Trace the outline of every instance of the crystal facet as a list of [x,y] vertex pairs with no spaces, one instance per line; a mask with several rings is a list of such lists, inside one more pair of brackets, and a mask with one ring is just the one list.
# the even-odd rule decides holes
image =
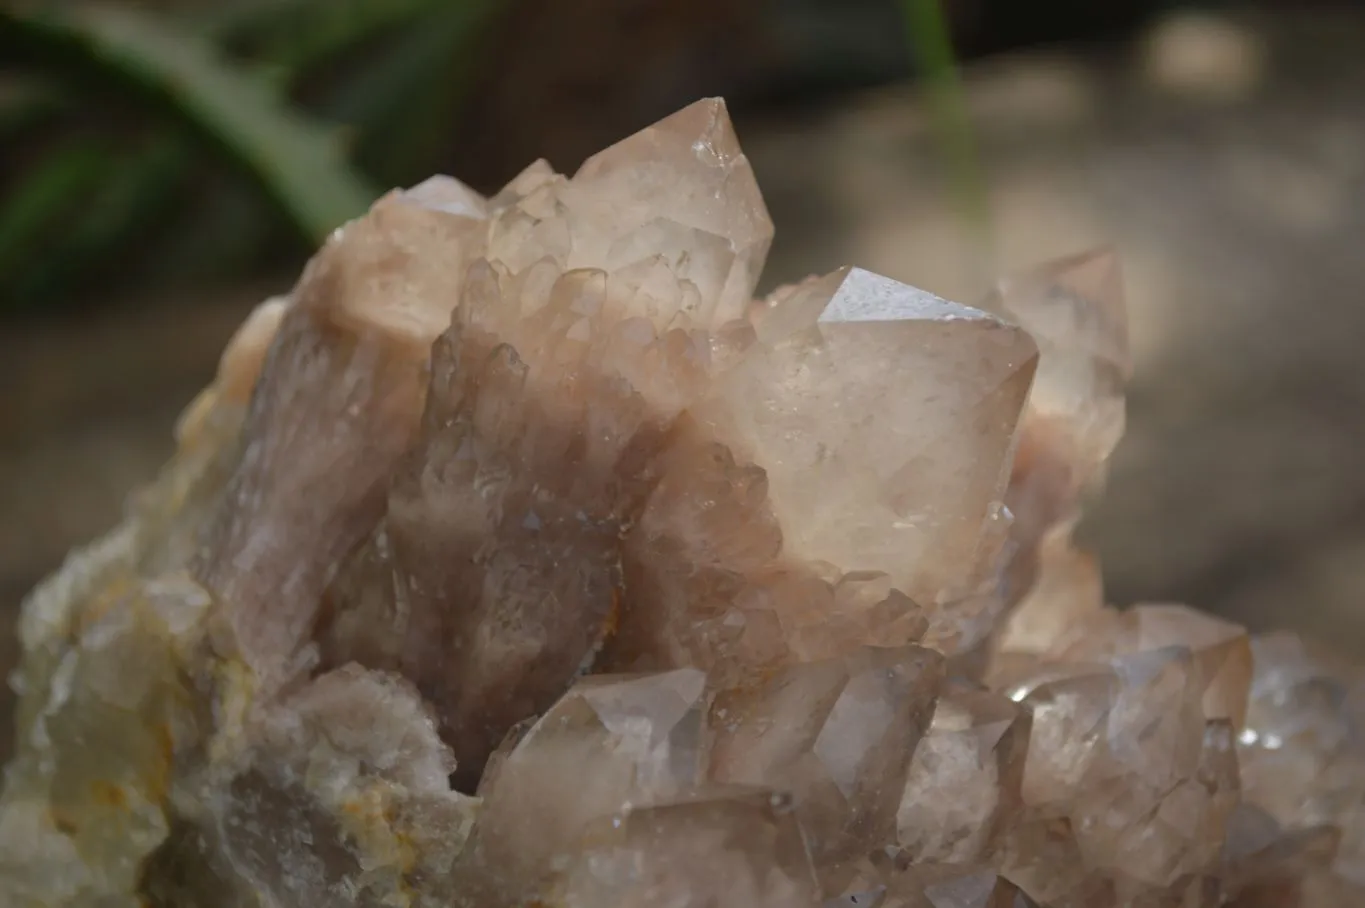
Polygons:
[[937,704],[932,725],[915,752],[897,814],[898,845],[913,861],[965,864],[987,858],[1000,835],[1021,806],[1021,788],[1032,719],[1030,713],[1006,697],[991,692],[955,686],[944,691]]
[[900,648],[863,648],[843,658],[795,665],[762,682],[718,693],[711,713],[715,737],[710,774],[715,781],[763,786],[793,791],[797,814],[805,820],[813,854],[821,862],[852,858],[893,839],[898,799],[912,754],[929,724],[942,674],[942,656],[931,650],[911,646]]

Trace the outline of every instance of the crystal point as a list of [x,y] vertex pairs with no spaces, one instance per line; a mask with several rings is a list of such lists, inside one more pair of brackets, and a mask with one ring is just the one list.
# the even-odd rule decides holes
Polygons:
[[[894,586],[919,602],[936,603],[969,587],[993,503],[999,501],[1009,469],[1016,421],[1027,397],[1036,357],[1033,342],[1022,332],[982,312],[958,306],[869,272],[851,268],[838,280],[821,281],[797,292],[759,322],[760,333],[775,319],[794,332],[752,356],[722,378],[717,390],[694,412],[722,438],[767,469],[768,494],[784,532],[785,551],[797,557],[888,573]],[[783,307],[801,309],[804,315],[788,320]]]
[[1021,789],[1032,716],[1009,698],[993,693],[956,687],[947,689],[939,699],[931,726],[915,751],[897,813],[898,844],[908,858],[918,861],[963,864],[985,859],[1021,804]]
[[482,196],[456,179],[443,175],[435,175],[405,191],[402,196],[404,200],[433,209],[477,221],[485,220],[488,215],[488,204]]
[[705,732],[704,675],[694,669],[683,669],[658,675],[633,677],[597,676],[584,679],[523,734],[505,743],[506,752],[497,757],[497,773],[490,773],[481,787],[480,860],[496,870],[503,890],[515,899],[520,888],[533,884],[552,856],[573,846],[585,825],[628,809],[666,802],[694,789],[703,781]]
[[[581,216],[592,226],[581,229],[575,239],[574,263],[599,262],[603,244],[630,242],[630,233],[649,229],[660,211],[667,212],[668,222],[695,231],[701,242],[692,246],[699,262],[693,266],[711,270],[715,277],[713,321],[716,325],[742,316],[748,306],[772,240],[773,226],[747,158],[742,154],[724,102],[714,98],[700,101],[587,159],[573,177],[573,190],[602,204],[585,203]],[[707,249],[714,243],[704,237],[718,238],[721,248]]]
[[819,863],[848,858],[893,838],[898,800],[912,754],[928,726],[942,675],[942,657],[932,650],[911,646],[892,649],[864,648],[846,658],[797,665],[758,685],[718,693],[711,714],[715,735],[710,773],[716,781],[777,787],[794,791],[797,814],[807,819],[813,853]]

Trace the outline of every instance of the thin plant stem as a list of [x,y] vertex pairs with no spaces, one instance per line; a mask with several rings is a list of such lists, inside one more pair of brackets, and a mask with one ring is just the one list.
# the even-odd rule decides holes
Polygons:
[[921,67],[931,126],[944,157],[955,201],[967,225],[989,254],[991,216],[986,185],[949,29],[939,0],[901,0],[910,48]]

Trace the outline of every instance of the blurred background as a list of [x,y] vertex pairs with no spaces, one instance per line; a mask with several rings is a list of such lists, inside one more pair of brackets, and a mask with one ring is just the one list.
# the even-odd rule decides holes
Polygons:
[[85,3],[0,1],[0,669],[14,658],[13,618],[24,592],[66,554],[116,521],[127,491],[150,478],[170,451],[173,418],[212,374],[218,351],[244,313],[268,294],[285,290],[319,239],[386,189],[444,171],[490,191],[538,156],[571,173],[585,155],[703,95],[725,95],[778,225],[766,286],[852,262],[969,303],[1001,272],[1106,242],[1118,247],[1126,265],[1136,362],[1128,435],[1114,461],[1107,496],[1093,507],[1083,537],[1103,557],[1112,601],[1185,601],[1251,624],[1300,627],[1365,656],[1365,361],[1357,354],[1365,338],[1365,4],[1303,0],[1209,3],[1141,0],[170,0]]

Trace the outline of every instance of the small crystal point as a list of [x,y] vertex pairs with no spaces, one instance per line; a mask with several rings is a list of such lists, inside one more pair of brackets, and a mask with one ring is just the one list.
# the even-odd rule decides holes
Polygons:
[[1021,804],[1021,788],[1032,715],[1006,697],[985,691],[952,687],[944,692],[937,705],[931,727],[916,749],[897,814],[898,842],[906,857],[913,860],[959,864],[985,859]]
[[1110,249],[1102,248],[1054,261],[1002,281],[986,305],[1025,328],[1039,344],[1040,363],[1029,408],[1039,421],[1063,425],[1085,479],[1104,462],[1119,440],[1124,426],[1123,386],[1131,372],[1125,300],[1117,256]]
[[479,791],[484,803],[480,828],[480,859],[495,872],[510,895],[535,881],[553,855],[572,846],[586,823],[638,806],[664,802],[696,787],[702,780],[705,733],[704,674],[691,668],[640,676],[591,676],[582,680],[522,734],[504,743],[505,752],[495,755],[496,773],[489,773]]
[[928,726],[943,673],[943,660],[939,653],[912,645],[890,649],[865,647],[844,658],[792,666],[763,683],[718,693],[710,715],[715,737],[710,774],[717,781],[777,787],[793,791],[797,813],[805,820],[815,858],[820,865],[849,859],[893,838],[898,804],[911,756]]
[[653,223],[660,213],[679,225],[723,240],[724,255],[704,253],[704,244],[692,250],[720,273],[711,319],[717,325],[745,315],[773,236],[773,227],[749,162],[741,151],[723,100],[706,98],[587,159],[572,179],[573,194],[602,201],[598,208],[584,202],[580,215],[589,224],[576,231],[573,264],[599,264],[608,246]]
[[1199,664],[1199,670],[1206,686],[1203,697],[1203,712],[1207,719],[1227,718],[1237,730],[1243,726],[1247,707],[1247,697],[1252,675],[1252,654],[1248,634],[1243,627],[1182,605],[1174,604],[1137,605],[1127,613],[1136,624],[1140,648],[1151,649],[1172,645],[1182,645],[1190,648]]
[[1083,615],[1073,614],[1074,622],[1071,629],[1055,634],[1050,652],[1053,657],[1065,660],[1081,661],[1127,654],[1149,653],[1170,646],[1182,646],[1191,650],[1199,664],[1199,676],[1204,685],[1203,712],[1207,719],[1227,718],[1240,730],[1245,718],[1247,697],[1252,674],[1252,652],[1247,631],[1240,626],[1178,604],[1141,604],[1119,612],[1096,609]]
[[1126,378],[1131,369],[1127,325],[1127,316],[1119,258],[1112,247],[1100,247],[1048,262],[1032,270],[1003,279],[997,290],[998,306],[1039,338],[1040,346],[1056,345],[1082,350],[1094,358],[1113,363]]
[[474,220],[485,220],[488,216],[488,202],[479,194],[458,180],[444,175],[435,175],[405,191],[401,194],[405,200],[440,211]]

